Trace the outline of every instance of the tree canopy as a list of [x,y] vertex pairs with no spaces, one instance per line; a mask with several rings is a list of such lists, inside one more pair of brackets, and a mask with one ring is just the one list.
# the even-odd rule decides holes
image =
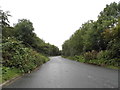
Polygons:
[[106,5],[106,6],[103,11],[102,10],[98,16],[98,19],[96,21],[90,20],[83,24],[82,25],[70,38],[71,39],[66,40],[62,46],[62,51],[63,55],[68,56],[82,55],[87,52],[92,52],[90,51],[94,50],[98,52],[107,50],[109,53],[108,55],[110,59],[115,58],[120,58],[120,42],[120,24],[120,3],[116,3],[114,2],[109,5]]

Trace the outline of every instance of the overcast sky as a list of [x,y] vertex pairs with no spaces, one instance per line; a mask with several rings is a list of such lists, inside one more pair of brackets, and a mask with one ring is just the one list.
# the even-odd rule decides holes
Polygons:
[[99,13],[105,8],[106,4],[110,4],[112,2],[117,2],[120,0],[0,0],[0,6],[2,10],[6,11],[10,11],[10,13],[12,16],[13,17],[9,18],[12,26],[13,24],[18,22],[18,19],[24,19],[22,18],[28,19],[32,22],[35,30],[35,32],[37,35],[39,37],[47,42],[48,42],[57,46],[61,49],[62,48],[61,46],[65,40],[69,39],[69,38],[76,30],[80,28],[81,25],[89,20],[96,20]]

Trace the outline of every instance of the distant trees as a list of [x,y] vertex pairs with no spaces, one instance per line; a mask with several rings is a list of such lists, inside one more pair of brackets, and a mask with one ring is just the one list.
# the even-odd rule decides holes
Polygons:
[[[98,17],[98,19],[97,21],[93,21],[91,20],[85,23],[71,36],[69,40],[66,40],[62,46],[62,53],[64,56],[68,56],[83,55],[87,55],[89,56],[94,54],[91,54],[95,52],[95,56],[97,52],[98,53],[107,54],[104,56],[109,56],[109,58],[103,58],[106,59],[111,59],[120,58],[120,25],[120,3],[116,3],[114,2],[109,5],[106,5],[106,6],[103,11],[101,11]],[[102,51],[104,52],[101,52]],[[86,53],[88,54],[85,54]],[[88,55],[89,54],[91,55]]]

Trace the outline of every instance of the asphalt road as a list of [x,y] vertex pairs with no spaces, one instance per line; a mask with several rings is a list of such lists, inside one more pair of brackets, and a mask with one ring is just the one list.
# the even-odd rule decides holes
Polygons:
[[92,65],[81,63],[74,61],[62,58],[63,57],[57,56],[59,57],[50,57],[50,61],[49,61],[41,66],[39,69],[29,74],[27,74],[20,78],[15,81],[7,86],[5,87],[8,88],[118,88],[118,71],[116,70],[109,69],[93,65]]

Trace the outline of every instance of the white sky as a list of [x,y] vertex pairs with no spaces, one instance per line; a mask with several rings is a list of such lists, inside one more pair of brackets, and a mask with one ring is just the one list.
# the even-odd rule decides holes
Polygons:
[[10,11],[10,13],[12,16],[13,17],[9,18],[12,26],[13,24],[18,22],[18,19],[24,19],[22,18],[28,19],[32,22],[35,29],[36,34],[46,42],[48,42],[57,46],[61,49],[62,48],[61,46],[65,40],[69,39],[69,38],[76,30],[80,28],[81,25],[85,22],[89,20],[96,20],[99,13],[105,8],[106,4],[110,4],[112,2],[119,2],[119,0],[0,0],[0,6],[2,10],[6,11]]

